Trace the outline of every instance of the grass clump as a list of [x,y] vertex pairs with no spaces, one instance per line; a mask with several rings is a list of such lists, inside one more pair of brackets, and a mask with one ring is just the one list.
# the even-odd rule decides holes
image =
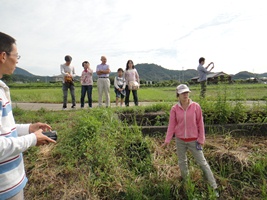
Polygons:
[[[91,191],[101,199],[105,199],[116,198],[124,193],[127,184],[135,180],[138,175],[144,176],[147,175],[154,170],[151,163],[151,156],[148,142],[143,137],[139,128],[135,127],[130,128],[121,122],[111,109],[94,109],[89,111],[80,111],[75,121],[75,125],[76,129],[72,132],[67,133],[62,139],[55,150],[55,156],[60,157],[59,162],[60,165],[67,165],[71,171],[76,171],[77,167],[85,169],[89,173],[83,177],[86,188]],[[127,181],[124,180],[128,177]]]

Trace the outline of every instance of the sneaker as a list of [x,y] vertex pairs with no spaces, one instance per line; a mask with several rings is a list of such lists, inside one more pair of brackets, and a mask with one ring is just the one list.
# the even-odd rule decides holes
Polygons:
[[72,105],[71,108],[74,109],[75,109],[75,105]]
[[62,110],[66,110],[68,108],[64,107],[63,106]]
[[214,193],[215,197],[219,198],[220,197],[219,192],[216,188],[214,191]]

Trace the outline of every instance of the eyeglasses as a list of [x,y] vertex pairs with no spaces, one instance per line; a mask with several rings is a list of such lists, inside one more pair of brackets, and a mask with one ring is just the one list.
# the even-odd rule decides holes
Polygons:
[[19,60],[21,57],[18,53],[14,54],[13,54],[6,52],[6,54],[10,56],[10,55],[13,56],[17,56],[15,57]]

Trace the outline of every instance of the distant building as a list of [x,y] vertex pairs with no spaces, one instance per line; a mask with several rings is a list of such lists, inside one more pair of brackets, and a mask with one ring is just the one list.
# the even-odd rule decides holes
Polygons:
[[63,82],[63,78],[62,75],[57,75],[59,76],[53,76],[51,82]]
[[260,77],[259,79],[266,82],[267,81],[267,77]]
[[249,77],[251,78],[247,78],[246,81],[248,83],[262,83],[266,84],[267,82],[267,77],[258,77],[260,78],[256,77]]
[[[208,84],[217,84],[219,82],[226,82],[231,83],[232,81],[232,76],[223,72],[219,72],[215,73],[211,73],[207,75],[207,80]],[[194,83],[198,83],[198,76],[191,78],[191,81]]]

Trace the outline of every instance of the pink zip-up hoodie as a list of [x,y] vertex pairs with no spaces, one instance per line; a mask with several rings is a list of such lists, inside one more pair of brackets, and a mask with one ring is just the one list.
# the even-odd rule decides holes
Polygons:
[[185,111],[179,102],[171,108],[168,128],[166,136],[165,143],[169,143],[175,134],[175,137],[182,139],[193,138],[197,138],[197,140],[200,144],[204,144],[205,140],[205,134],[204,125],[201,107],[198,103],[194,102],[190,99],[190,102],[188,107]]

